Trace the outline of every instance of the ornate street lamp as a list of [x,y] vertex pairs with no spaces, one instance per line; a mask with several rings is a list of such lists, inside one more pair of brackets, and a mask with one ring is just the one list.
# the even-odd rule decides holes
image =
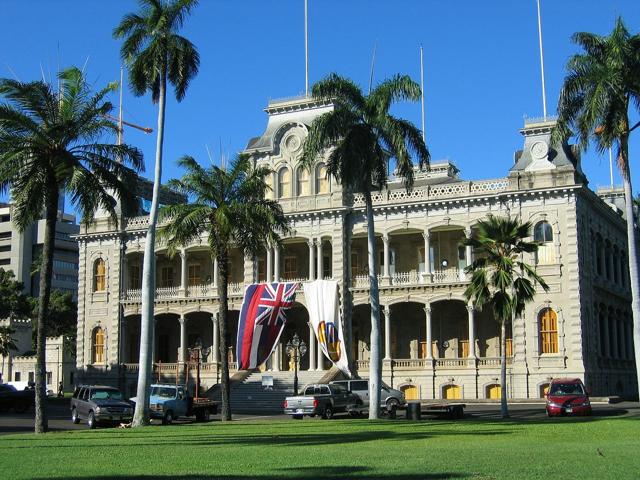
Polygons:
[[[199,399],[200,381],[200,367],[202,359],[207,357],[212,349],[209,347],[203,347],[202,343],[200,338],[198,338],[195,343],[194,347],[188,349],[189,351],[190,361],[196,362],[196,376],[195,395],[195,399]],[[188,379],[188,369],[187,371],[187,381]]]
[[307,353],[307,347],[304,341],[301,341],[296,332],[292,339],[287,343],[286,348],[286,352],[289,357],[294,363],[294,395],[298,395],[298,365],[302,357]]

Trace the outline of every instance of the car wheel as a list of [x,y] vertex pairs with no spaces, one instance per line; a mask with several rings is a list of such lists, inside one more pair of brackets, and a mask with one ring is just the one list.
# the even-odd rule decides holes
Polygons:
[[324,410],[322,417],[324,419],[328,419],[326,420],[333,418],[333,411],[331,406],[327,406]]
[[96,427],[96,423],[95,416],[93,411],[90,411],[87,418],[87,427],[90,429],[95,429]]
[[389,398],[386,403],[386,405],[387,409],[396,408],[398,407],[399,403],[398,399],[394,398]]
[[75,407],[73,410],[72,408],[71,420],[73,424],[78,424],[80,421],[80,419],[78,415],[77,410]]
[[166,412],[162,420],[163,425],[169,425],[172,423],[173,419],[173,414],[171,410],[170,410]]
[[17,413],[22,413],[26,412],[29,408],[29,403],[27,402],[18,402],[14,407],[14,411]]

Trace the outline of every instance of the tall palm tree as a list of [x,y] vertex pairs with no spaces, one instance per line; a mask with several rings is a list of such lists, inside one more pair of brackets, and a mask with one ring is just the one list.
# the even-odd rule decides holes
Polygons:
[[419,130],[409,121],[394,117],[389,111],[392,103],[405,100],[416,101],[420,99],[421,87],[409,77],[398,75],[381,83],[366,96],[353,81],[335,74],[331,74],[312,87],[313,98],[331,100],[334,106],[333,110],[317,117],[312,123],[304,147],[301,163],[310,170],[320,155],[327,153],[327,174],[331,175],[349,191],[363,193],[365,199],[368,237],[368,262],[370,285],[371,323],[370,392],[370,404],[369,419],[377,419],[379,414],[381,378],[380,325],[380,311],[376,261],[374,216],[371,193],[386,186],[389,157],[395,157],[396,174],[403,179],[407,188],[412,186],[414,173],[411,154],[415,154],[421,167],[428,167],[430,156]]
[[231,247],[239,248],[245,256],[256,257],[270,245],[278,245],[281,241],[281,235],[288,232],[288,221],[278,203],[264,198],[268,187],[265,179],[272,173],[268,167],[253,168],[249,156],[239,155],[227,170],[212,166],[205,169],[189,156],[182,157],[177,164],[187,171],[181,179],[169,181],[170,187],[184,194],[192,203],[163,207],[160,212],[160,220],[163,224],[160,230],[160,237],[166,239],[169,251],[174,253],[176,249],[207,235],[211,256],[217,260],[218,270],[218,294],[220,305],[219,328],[219,350],[222,368],[222,420],[231,420],[229,381],[229,369],[226,343],[228,308],[229,258]]
[[634,208],[629,157],[629,137],[632,131],[640,126],[640,121],[630,126],[629,116],[631,111],[640,112],[640,34],[630,35],[621,18],[617,18],[614,29],[608,37],[585,32],[575,33],[572,38],[585,52],[571,57],[567,64],[567,72],[558,102],[558,124],[553,134],[556,140],[566,140],[572,135],[576,136],[580,148],[586,149],[592,140],[600,154],[615,145],[617,153],[617,163],[623,181],[626,213],[630,279],[634,328],[634,345],[638,386],[640,386],[640,281],[638,267],[636,230],[634,226]]
[[15,334],[15,330],[9,326],[0,326],[0,356],[2,356],[2,372],[3,376],[2,381],[4,382],[8,381],[4,378],[5,366],[5,358],[13,351],[17,350],[17,347],[13,339],[13,334]]
[[525,304],[533,300],[535,293],[535,284],[539,284],[547,292],[549,288],[533,267],[522,261],[522,253],[536,253],[539,244],[526,240],[530,236],[531,222],[520,223],[517,219],[490,216],[486,219],[478,222],[476,231],[471,238],[465,239],[462,243],[473,247],[477,255],[476,259],[466,268],[466,272],[472,273],[471,283],[465,291],[465,295],[480,312],[486,306],[490,307],[495,319],[500,323],[501,365],[501,418],[508,418],[508,411],[506,393],[506,326],[524,311]]
[[114,38],[124,38],[121,50],[121,56],[128,69],[130,85],[135,95],[140,96],[151,91],[152,102],[158,104],[157,139],[153,190],[143,262],[142,287],[142,305],[139,370],[136,406],[132,426],[149,424],[149,390],[152,371],[151,353],[154,334],[155,260],[154,253],[160,189],[161,183],[167,80],[173,86],[177,101],[182,100],[191,81],[197,74],[200,61],[196,48],[188,39],[178,34],[186,18],[197,4],[197,0],[139,0],[140,12],[127,14],[113,32]]
[[135,172],[125,165],[130,164],[137,170],[143,169],[142,155],[137,149],[127,146],[101,142],[105,135],[117,133],[117,125],[104,117],[113,107],[105,98],[117,85],[113,84],[93,94],[81,71],[75,67],[59,73],[60,92],[56,93],[52,86],[41,81],[25,83],[9,79],[0,79],[0,94],[7,102],[0,105],[0,191],[10,190],[13,205],[12,220],[19,230],[23,231],[44,215],[45,227],[40,276],[39,304],[45,306],[38,311],[37,331],[36,406],[35,433],[46,432],[48,425],[45,408],[45,341],[51,285],[55,228],[58,217],[58,206],[61,196],[67,195],[81,214],[83,222],[91,222],[96,208],[106,210],[117,223],[116,196],[126,206],[134,203],[130,187],[135,181]]

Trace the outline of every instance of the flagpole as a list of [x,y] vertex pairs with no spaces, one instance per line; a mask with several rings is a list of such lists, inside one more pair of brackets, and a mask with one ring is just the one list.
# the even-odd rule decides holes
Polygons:
[[370,73],[369,86],[368,91],[369,95],[371,93],[372,85],[374,74],[375,61],[377,46],[377,40],[374,44]]
[[118,136],[117,141],[118,145],[123,145],[123,68],[121,65],[120,78],[119,104],[118,128]]
[[544,119],[546,122],[547,116],[546,91],[545,88],[544,62],[543,51],[542,30],[541,25],[541,13],[540,0],[537,0],[537,13],[538,25],[539,43],[540,57],[541,77],[542,91],[543,113]]
[[308,1],[304,0],[304,20],[305,26],[304,24],[305,42],[305,96],[309,97],[309,71],[308,48]]
[[423,142],[426,142],[425,125],[425,114],[424,91],[424,76],[423,53],[423,48],[421,44],[420,49],[420,71],[421,93],[421,112],[422,132],[422,136]]

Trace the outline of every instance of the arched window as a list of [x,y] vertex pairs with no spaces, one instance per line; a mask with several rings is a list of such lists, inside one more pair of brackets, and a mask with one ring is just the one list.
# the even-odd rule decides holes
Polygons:
[[319,163],[316,168],[316,194],[322,194],[329,193],[330,190],[329,185],[329,180],[327,176],[327,169],[325,163]]
[[105,291],[106,287],[106,265],[104,260],[101,258],[95,262],[94,269],[94,291],[99,292]]
[[558,353],[558,338],[557,315],[553,309],[549,308],[545,308],[539,313],[540,350],[542,354],[549,354]]
[[307,169],[300,166],[297,170],[297,196],[306,196],[310,195],[309,173]]
[[291,197],[291,172],[287,167],[283,167],[278,174],[278,198],[286,198]]
[[555,256],[553,240],[553,232],[550,224],[545,221],[537,223],[534,229],[534,241],[539,243],[537,254],[537,263],[542,264],[550,264],[555,263]]
[[101,327],[97,327],[94,331],[92,341],[92,359],[94,364],[101,364],[105,363],[105,338],[104,331]]

